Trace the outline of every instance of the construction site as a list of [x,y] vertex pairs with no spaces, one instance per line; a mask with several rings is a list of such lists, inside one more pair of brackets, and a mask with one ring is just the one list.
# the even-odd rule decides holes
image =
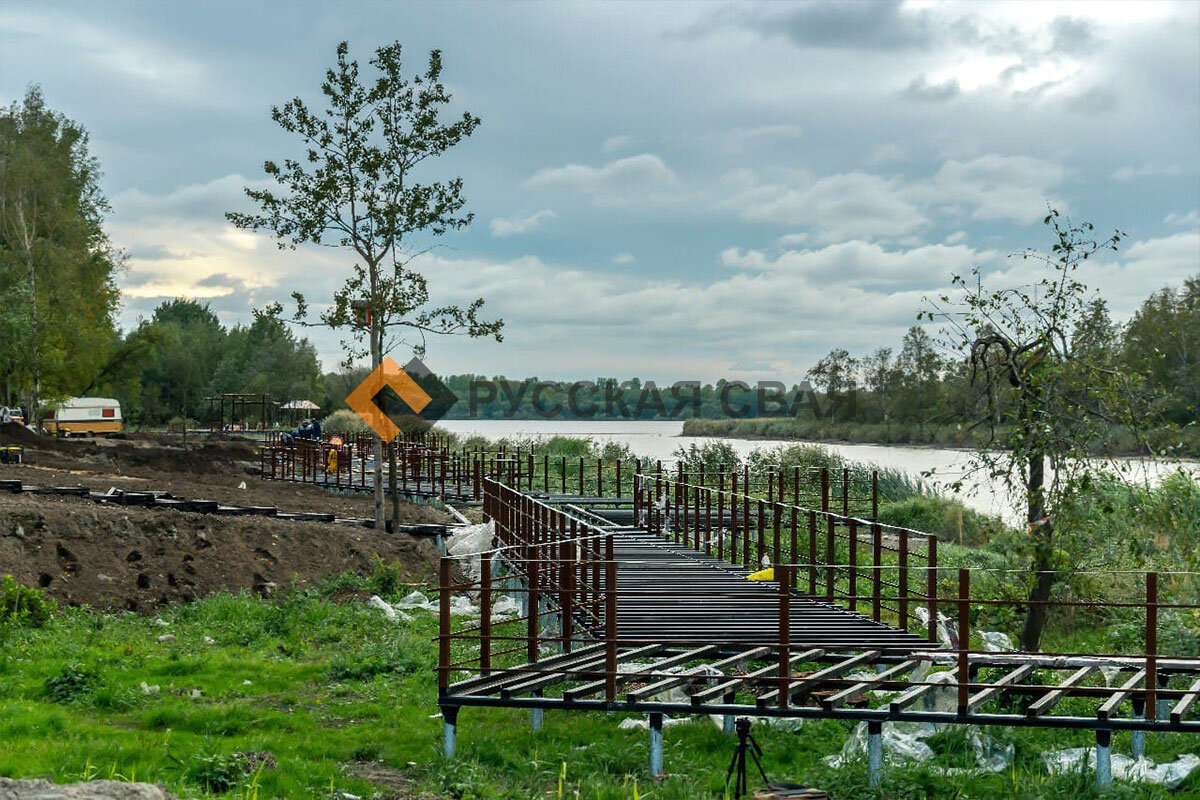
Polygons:
[[[725,780],[733,797],[770,784],[781,798],[797,786],[767,778],[751,730],[789,720],[837,720],[861,725],[853,736],[872,791],[883,783],[891,749],[922,746],[914,727],[1079,729],[1095,737],[1075,760],[1102,792],[1145,760],[1147,734],[1200,734],[1200,659],[1159,648],[1158,615],[1200,609],[1200,604],[1162,601],[1157,572],[1136,576],[1137,595],[1118,605],[1141,624],[1140,646],[1128,652],[1018,652],[973,625],[981,609],[1004,603],[971,594],[978,570],[939,566],[936,535],[880,523],[878,475],[839,470],[713,471],[690,474],[663,462],[570,458],[529,449],[458,448],[434,432],[388,444],[384,487],[403,498],[400,529],[374,530],[370,435],[328,433],[316,441],[268,433],[260,442],[213,433],[185,447],[171,435],[80,441],[49,439],[7,429],[9,444],[20,440],[24,463],[0,465],[3,571],[67,604],[147,613],[226,590],[271,598],[339,572],[366,574],[381,560],[400,566],[400,579],[436,597],[436,706],[442,718],[441,757],[451,763],[477,716],[521,708],[536,733],[546,712],[613,714],[644,721],[647,781],[670,774],[667,722],[712,717],[739,748]],[[1186,775],[1195,765],[1186,758],[1167,767]]]

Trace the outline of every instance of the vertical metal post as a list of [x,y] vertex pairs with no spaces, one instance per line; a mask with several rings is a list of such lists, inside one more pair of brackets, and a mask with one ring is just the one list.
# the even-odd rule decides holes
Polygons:
[[1103,791],[1111,786],[1112,780],[1111,755],[1111,730],[1096,730],[1096,777],[1098,790]]
[[439,562],[439,695],[445,695],[449,685],[450,668],[451,600],[450,594],[451,580],[451,559],[447,557],[442,557]]
[[730,516],[731,516],[729,561],[735,565],[738,561],[738,536],[739,532],[738,517],[738,504],[737,500],[738,490],[738,476],[735,470],[731,475]]
[[809,596],[816,596],[817,578],[817,523],[815,510],[809,510],[808,515],[809,543]]
[[957,681],[957,711],[959,715],[966,715],[969,696],[969,651],[970,643],[969,639],[970,631],[969,623],[970,603],[970,571],[966,569],[959,569],[958,617],[958,664],[956,677]]
[[849,540],[848,557],[849,572],[848,579],[848,590],[850,609],[856,613],[858,609],[857,585],[858,567],[858,526],[857,519],[851,518],[848,523]]
[[900,530],[899,551],[898,595],[899,628],[907,631],[908,612],[908,531]]
[[757,569],[761,567],[763,557],[766,549],[765,536],[765,517],[766,517],[764,500],[759,499],[757,506],[757,517],[756,532],[757,536],[754,568]]
[[778,503],[774,503],[772,510],[772,523],[773,541],[772,564],[775,565],[782,563],[781,538],[781,526],[782,508]]
[[930,642],[937,642],[938,609],[937,604],[937,536],[929,535],[927,547],[928,553],[927,593],[928,611],[928,634]]
[[881,782],[883,761],[882,756],[882,722],[873,720],[868,722],[868,786],[872,789],[878,788]]
[[491,670],[491,621],[492,599],[492,565],[490,552],[482,552],[480,557],[480,675],[489,675]]
[[1156,655],[1157,645],[1157,590],[1158,576],[1157,572],[1148,572],[1146,576],[1146,609],[1145,613],[1146,625],[1145,637],[1146,653],[1146,676],[1145,714],[1147,720],[1155,721],[1157,712],[1157,659]]
[[442,706],[443,730],[443,755],[448,760],[454,759],[456,746],[457,719],[459,708],[458,706]]
[[872,488],[872,495],[871,499],[872,505],[872,520],[877,520],[879,515],[878,470],[872,470],[871,474]]
[[649,760],[650,772],[653,777],[663,776],[663,713],[654,712],[649,714]]
[[835,521],[831,513],[826,515],[826,597],[829,602],[833,602],[835,595],[836,579]]
[[[1145,748],[1146,732],[1143,730],[1133,730],[1131,738],[1131,754],[1136,759],[1144,758],[1145,753]],[[1144,718],[1146,706],[1144,698],[1132,698],[1132,716],[1135,718]]]
[[[617,598],[616,592],[617,572],[617,564],[611,559],[611,551],[605,566],[605,639],[605,696],[608,701],[615,701],[617,694]],[[607,537],[611,545],[612,534]]]
[[791,595],[790,588],[791,582],[789,573],[790,567],[777,564],[774,568],[779,590],[778,651],[778,701],[781,708],[787,708],[790,702],[790,603]]

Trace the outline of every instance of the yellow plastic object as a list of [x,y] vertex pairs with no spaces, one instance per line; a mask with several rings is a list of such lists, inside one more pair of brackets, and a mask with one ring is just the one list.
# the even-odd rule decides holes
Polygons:
[[753,573],[745,577],[747,580],[756,581],[771,581],[775,580],[774,571],[773,566]]

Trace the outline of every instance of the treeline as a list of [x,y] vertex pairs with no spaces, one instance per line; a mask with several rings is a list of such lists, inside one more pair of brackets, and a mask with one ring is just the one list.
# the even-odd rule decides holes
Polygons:
[[109,240],[101,224],[110,207],[99,186],[100,166],[88,150],[88,135],[81,125],[46,107],[40,88],[31,87],[23,98],[0,112],[0,404],[25,408],[36,416],[69,396],[114,396],[122,402],[125,419],[133,424],[158,425],[179,419],[207,420],[207,396],[224,392],[269,393],[274,400],[323,400],[322,380],[314,348],[277,320],[263,316],[248,324],[224,328],[208,305],[183,299],[165,302],[133,330],[122,333],[115,322],[120,297],[115,281],[125,257]]

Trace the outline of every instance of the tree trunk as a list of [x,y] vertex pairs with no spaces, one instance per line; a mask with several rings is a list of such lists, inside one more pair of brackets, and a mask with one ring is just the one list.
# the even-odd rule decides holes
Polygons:
[[1032,569],[1035,574],[1034,581],[1029,593],[1031,604],[1027,610],[1020,638],[1020,646],[1023,651],[1038,652],[1048,615],[1048,607],[1042,603],[1049,600],[1056,576],[1052,569],[1052,524],[1048,521],[1043,522],[1045,515],[1045,455],[1038,453],[1029,457],[1026,486],[1027,494],[1027,518],[1035,544]]
[[400,503],[399,492],[397,482],[397,448],[394,441],[393,446],[389,448],[388,461],[389,459],[389,472],[391,507],[391,514],[392,530],[394,534],[399,531],[400,517]]
[[39,424],[38,406],[40,387],[40,336],[37,311],[37,299],[36,272],[30,244],[26,242],[26,257],[30,288],[30,321],[31,339],[30,343],[31,357],[31,389],[29,395],[29,408],[27,412],[26,423],[32,425],[36,431]]
[[[373,484],[374,506],[374,523],[376,531],[383,531],[385,526],[383,492],[383,441],[377,434],[373,439]],[[382,332],[379,327],[378,321],[373,314],[370,325],[370,333],[372,372],[382,364]]]

